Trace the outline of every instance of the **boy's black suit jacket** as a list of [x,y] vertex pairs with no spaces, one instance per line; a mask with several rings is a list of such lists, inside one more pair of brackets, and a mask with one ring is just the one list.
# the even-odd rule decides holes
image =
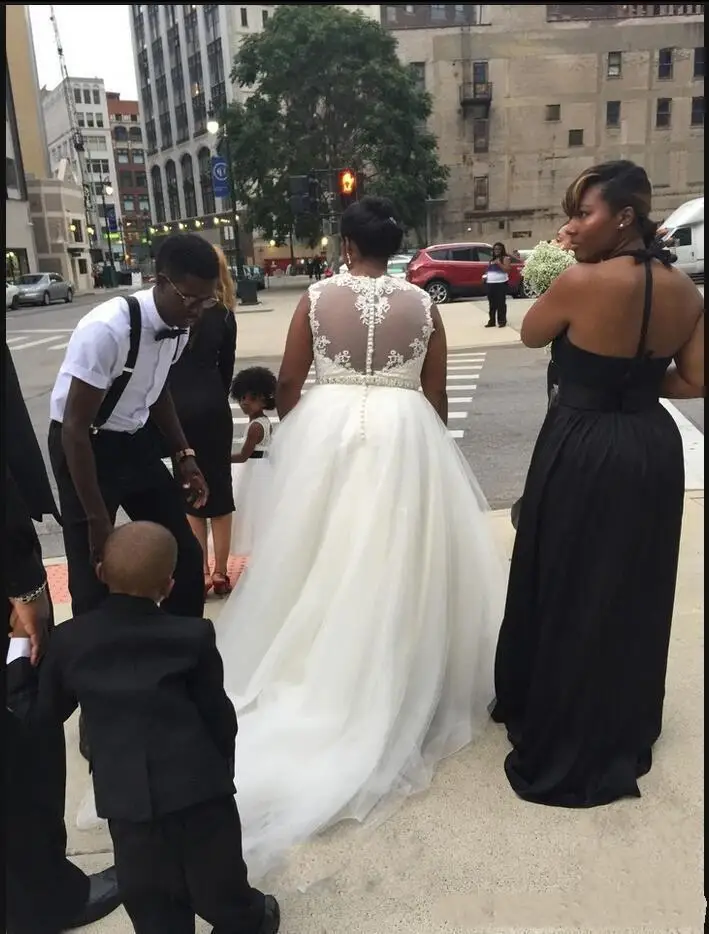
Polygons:
[[56,628],[39,677],[39,716],[68,718],[80,704],[84,717],[91,757],[97,813],[103,818],[142,822],[234,793],[233,772],[237,726],[235,711],[223,687],[223,665],[216,646],[214,626],[209,620],[164,614],[151,600],[112,594],[94,611],[66,622]]

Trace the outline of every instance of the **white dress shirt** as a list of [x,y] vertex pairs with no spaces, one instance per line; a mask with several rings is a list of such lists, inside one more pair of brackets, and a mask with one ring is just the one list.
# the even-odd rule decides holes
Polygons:
[[25,657],[29,658],[31,654],[31,648],[30,639],[25,637],[12,637],[9,641],[9,645],[6,660],[7,665],[18,659]]
[[[70,340],[51,395],[50,416],[53,421],[62,422],[67,397],[73,377],[104,392],[123,371],[130,347],[130,314],[125,297],[116,296],[95,307],[78,322]],[[188,334],[156,342],[156,334],[169,326],[159,317],[151,288],[136,292],[134,296],[140,304],[142,325],[140,347],[136,365],[124,392],[112,414],[102,427],[107,430],[134,434],[148,422],[150,408],[157,400],[165,385],[172,365],[182,353],[189,338]]]

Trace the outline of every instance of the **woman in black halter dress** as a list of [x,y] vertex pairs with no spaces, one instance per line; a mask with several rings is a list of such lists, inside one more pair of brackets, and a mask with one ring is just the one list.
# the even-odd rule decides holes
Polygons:
[[[550,409],[536,444],[525,487],[511,567],[506,608],[497,650],[495,720],[505,724],[513,748],[505,763],[507,778],[518,795],[533,802],[568,807],[589,807],[640,794],[636,780],[650,769],[652,748],[660,733],[684,498],[684,461],[680,434],[659,396],[703,396],[703,300],[684,274],[663,269],[670,257],[642,246],[652,243],[655,227],[649,220],[650,186],[643,169],[624,161],[590,168],[566,194],[570,236],[580,263],[563,274],[529,312],[521,336],[531,346],[541,346],[553,337],[553,356],[560,377],[557,404]],[[648,351],[648,333],[657,347],[669,350],[660,354]],[[604,348],[600,353],[575,344],[567,331],[581,344]],[[624,348],[617,356],[608,351],[615,345]],[[651,329],[651,316],[658,313],[657,328]],[[629,295],[627,308],[616,296]],[[631,323],[637,337],[633,355]],[[677,319],[665,312],[676,305]]]

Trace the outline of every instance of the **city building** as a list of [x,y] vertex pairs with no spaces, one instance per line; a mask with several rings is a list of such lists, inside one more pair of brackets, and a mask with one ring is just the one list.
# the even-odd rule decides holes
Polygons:
[[430,125],[438,140],[440,158],[451,170],[447,194],[440,202],[430,204],[427,241],[478,239],[505,241],[509,248],[525,248],[554,235],[563,220],[560,205],[566,187],[583,169],[599,161],[628,157],[646,167],[654,188],[654,218],[661,219],[685,200],[704,194],[704,4],[635,5],[567,3],[563,4],[485,4],[380,5],[380,21],[397,39],[400,58],[410,65],[434,101]]
[[52,178],[40,99],[40,91],[28,7],[23,5],[9,5],[5,7],[6,29],[6,277],[10,278],[30,272],[56,273],[73,282],[76,291],[88,288],[91,282],[91,263],[82,189],[63,177]]
[[[50,91],[43,89],[41,101],[52,175],[56,176],[63,162],[68,162],[74,182],[81,186],[90,185],[98,217],[93,218],[89,233],[96,237],[96,245],[107,262],[112,252],[114,264],[122,261],[125,251],[121,238],[122,215],[118,191],[118,180],[105,89],[103,79],[96,78],[70,77]],[[85,159],[88,177],[84,178],[73,142],[74,129],[65,94],[65,83],[73,101],[85,147]]]
[[[211,182],[211,157],[215,154],[216,138],[207,131],[209,115],[220,117],[229,103],[244,96],[243,90],[233,86],[229,78],[235,56],[243,37],[262,29],[275,5],[192,5],[148,4],[131,6],[131,29],[141,114],[145,136],[152,217],[158,236],[179,229],[197,230],[213,242],[222,244],[229,255],[233,250],[232,212],[229,199],[215,199]],[[252,254],[251,240],[242,233],[241,244],[244,255]]]
[[150,257],[150,228],[152,224],[146,164],[145,144],[140,118],[138,101],[122,101],[118,92],[107,92],[106,96],[114,159],[117,170],[117,191],[120,205],[122,242],[125,250],[125,261],[128,265],[144,263]]
[[11,279],[37,270],[37,259],[30,214],[25,174],[19,137],[16,112],[8,66],[6,61],[6,235],[6,279]]

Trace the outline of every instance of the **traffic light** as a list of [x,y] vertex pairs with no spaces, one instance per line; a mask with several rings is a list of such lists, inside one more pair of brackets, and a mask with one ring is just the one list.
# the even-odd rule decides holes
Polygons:
[[357,177],[354,171],[350,169],[342,169],[338,175],[338,188],[342,205],[344,209],[355,200],[357,195]]
[[320,200],[320,185],[316,176],[312,173],[306,176],[290,176],[288,181],[289,185],[289,198],[291,209],[294,215],[318,215]]

